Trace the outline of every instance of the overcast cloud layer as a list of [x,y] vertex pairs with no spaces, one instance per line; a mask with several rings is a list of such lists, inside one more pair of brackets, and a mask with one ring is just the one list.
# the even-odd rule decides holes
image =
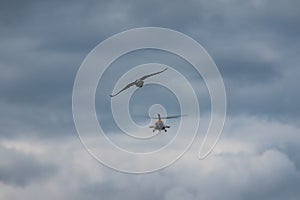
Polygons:
[[[300,42],[300,3],[296,0],[278,1],[267,0],[167,1],[64,1],[13,1],[0,1],[0,127],[0,199],[183,199],[299,199],[300,171],[300,115],[298,82],[300,74],[299,62]],[[132,27],[156,26],[174,29],[190,36],[203,45],[216,63],[224,79],[228,103],[228,113],[223,135],[215,150],[207,159],[200,161],[196,158],[201,140],[198,138],[184,157],[170,167],[155,173],[143,175],[131,175],[119,173],[100,165],[83,148],[77,136],[72,117],[71,103],[73,82],[80,65],[89,52],[100,42],[112,35]],[[161,62],[167,62],[175,68],[184,62],[165,56],[158,56],[153,51],[150,57],[142,57],[140,61],[141,53],[124,60],[123,72],[133,64],[148,62],[153,58]],[[117,133],[110,121],[110,113],[108,108],[101,103],[96,105],[98,113],[102,115],[107,130],[112,133]],[[202,99],[205,118],[210,105],[207,90],[198,87],[198,97]],[[195,82],[200,80],[191,69],[181,72]],[[107,98],[113,86],[107,81],[107,94],[97,94],[97,98]],[[106,71],[111,81],[122,75],[122,71],[114,76],[112,71]],[[142,104],[137,104],[136,110],[145,115]],[[177,102],[168,104],[171,112],[177,112],[172,106]],[[136,93],[137,103],[141,100],[142,96]],[[155,99],[148,98],[146,104],[151,104]],[[161,159],[169,155],[161,155]]]

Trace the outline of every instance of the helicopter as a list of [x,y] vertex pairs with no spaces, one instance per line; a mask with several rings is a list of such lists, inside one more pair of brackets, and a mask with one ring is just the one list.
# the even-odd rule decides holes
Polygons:
[[149,128],[153,128],[153,132],[155,132],[157,129],[160,133],[163,129],[163,131],[167,132],[167,128],[171,128],[170,127],[169,125],[165,125],[163,121],[161,120],[164,119],[168,119],[177,118],[185,116],[186,115],[178,115],[172,116],[162,117],[160,116],[162,115],[158,114],[157,113],[158,117],[152,117],[152,119],[158,119],[153,126],[149,126]]

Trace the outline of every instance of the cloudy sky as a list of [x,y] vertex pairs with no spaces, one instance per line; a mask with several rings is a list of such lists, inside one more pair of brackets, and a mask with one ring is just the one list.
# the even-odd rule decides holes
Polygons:
[[[300,3],[296,0],[261,0],[169,1],[114,0],[110,1],[39,1],[35,0],[23,1],[0,1],[0,126],[0,199],[167,199],[299,199],[300,171],[300,96],[298,86],[300,75],[299,61],[300,41]],[[227,95],[227,118],[221,139],[211,155],[203,160],[196,159],[202,137],[197,137],[195,142],[184,156],[171,166],[157,172],[141,175],[124,174],[105,167],[90,156],[80,143],[74,124],[72,114],[72,89],[76,74],[81,64],[90,51],[102,41],[114,34],[133,28],[151,26],[175,29],[193,38],[205,48],[217,65],[223,78]],[[108,95],[114,87],[106,81],[107,90],[102,95],[100,84],[97,99],[96,108],[105,130],[115,137],[119,135],[119,131],[111,121],[111,115],[108,107],[101,103],[109,100]],[[178,63],[187,64],[177,58],[169,59],[168,54],[145,51],[115,62],[127,66],[150,62],[152,57],[157,62],[170,61],[169,65],[175,68]],[[134,93],[134,100],[146,100],[146,111],[141,103],[130,109],[141,116],[148,112],[149,104],[156,103],[157,97],[142,99],[147,92],[141,89],[141,93]],[[149,85],[144,88],[162,95],[162,105],[173,96],[164,89]],[[202,98],[204,114],[209,112],[209,97],[202,97],[202,93],[208,95],[206,89],[196,87],[198,98]],[[127,68],[121,70],[107,71],[107,79],[114,82]],[[177,101],[166,105],[169,113],[175,114],[178,110]],[[200,79],[190,70],[183,72],[194,81]],[[142,163],[129,162],[135,166]],[[165,154],[157,159],[164,159]]]

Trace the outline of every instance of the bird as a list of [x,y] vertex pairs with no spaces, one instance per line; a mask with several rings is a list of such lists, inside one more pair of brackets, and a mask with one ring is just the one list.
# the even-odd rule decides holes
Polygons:
[[147,75],[144,76],[138,79],[131,83],[130,83],[121,90],[115,94],[111,94],[110,97],[113,97],[117,95],[127,89],[130,88],[130,87],[135,85],[135,86],[140,88],[143,87],[144,83],[144,81],[145,79],[150,77],[161,73],[167,70],[169,68],[165,68],[164,70],[154,73]]

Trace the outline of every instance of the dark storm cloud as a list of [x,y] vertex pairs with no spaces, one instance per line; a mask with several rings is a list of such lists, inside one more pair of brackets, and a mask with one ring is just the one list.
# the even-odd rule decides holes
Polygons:
[[[11,136],[15,135],[23,135],[26,130],[31,134],[35,135],[34,132],[42,132],[42,136],[46,132],[51,131],[50,129],[56,127],[62,128],[70,124],[71,107],[70,103],[72,87],[76,71],[76,61],[81,59],[67,55],[61,55],[42,52],[38,51],[33,40],[31,45],[29,40],[17,46],[16,42],[6,42],[7,46],[5,54],[1,54],[2,59],[0,62],[0,66],[3,73],[0,76],[0,89],[1,93],[0,102],[0,110],[7,115],[1,115],[1,126],[2,128],[1,135]],[[52,130],[52,134],[58,132]]]
[[[269,63],[265,61],[255,60],[245,58],[242,60],[234,60],[236,59],[229,60],[223,61],[225,60],[217,61],[221,64],[222,68],[220,72],[226,80],[231,81],[235,83],[241,84],[243,84],[239,86],[244,86],[250,84],[267,84],[282,78],[280,72],[276,63]],[[236,78],[231,78],[234,77]]]
[[[191,36],[204,45],[215,60],[224,78],[228,92],[229,113],[243,113],[268,115],[274,117],[284,114],[287,118],[289,113],[283,113],[286,108],[278,109],[278,105],[283,103],[279,99],[282,90],[276,90],[271,94],[265,97],[260,95],[262,88],[258,88],[255,92],[247,94],[252,97],[252,102],[245,104],[244,100],[249,98],[232,89],[237,85],[243,90],[247,90],[249,85],[270,85],[283,80],[283,74],[297,64],[297,59],[290,62],[288,67],[280,58],[285,57],[286,60],[290,60],[289,55],[290,45],[292,52],[300,48],[297,42],[299,28],[298,23],[299,14],[295,8],[298,2],[290,1],[284,3],[276,2],[248,1],[250,2],[232,1],[201,2],[193,1],[184,2],[180,1],[165,2],[157,1],[147,2],[133,1],[128,4],[121,1],[103,2],[93,1],[83,4],[79,1],[66,2],[50,1],[30,1],[26,3],[17,1],[3,2],[1,24],[4,29],[1,35],[4,44],[0,50],[1,54],[1,79],[2,107],[9,107],[31,107],[32,112],[26,115],[36,115],[40,119],[47,118],[46,114],[47,110],[55,111],[71,118],[71,92],[76,72],[81,62],[87,54],[96,44],[112,34],[136,26],[160,26],[172,28],[183,32]],[[294,94],[297,98],[292,98],[289,104],[297,106],[295,100],[300,98],[292,91],[285,91],[285,96]],[[273,48],[278,55],[268,57],[268,50]],[[297,109],[291,109],[294,118],[299,116]],[[13,117],[16,121],[18,117],[16,112]],[[70,122],[61,126],[71,126]],[[26,123],[30,123],[30,116]],[[45,112],[41,116],[37,114]],[[20,121],[24,120],[20,117]]]
[[45,163],[38,160],[35,156],[30,154],[26,154],[22,152],[19,152],[13,149],[9,149],[2,146],[0,146],[0,157],[1,161],[0,166],[0,182],[11,185],[20,186],[25,186],[33,182],[47,178],[55,174],[57,168],[54,164],[50,163]]
[[[64,99],[64,107],[59,103],[49,108],[70,109],[66,106],[70,101],[71,90],[76,71],[86,55],[96,44],[112,34],[136,26],[162,26],[176,29],[190,35],[205,46],[219,67],[221,72],[224,77],[227,88],[237,85],[247,88],[247,85],[258,84],[271,84],[275,81],[281,81],[284,70],[288,70],[293,66],[284,66],[286,62],[264,58],[265,48],[278,48],[279,56],[289,56],[289,49],[286,45],[292,45],[294,51],[298,49],[297,41],[299,29],[298,23],[299,14],[295,8],[298,1],[289,1],[284,3],[265,1],[251,1],[247,2],[235,1],[198,2],[194,1],[184,2],[180,1],[164,2],[157,1],[147,2],[133,1],[128,4],[121,1],[104,2],[90,1],[84,5],[80,1],[64,2],[52,2],[30,1],[25,4],[17,1],[2,4],[2,25],[5,31],[2,33],[3,39],[10,39],[6,44],[6,50],[2,49],[3,54],[2,65],[4,71],[10,68],[15,77],[4,78],[1,91],[5,100],[9,102],[43,104],[53,101],[53,97]],[[274,95],[269,97],[268,101],[275,101],[269,109],[256,113],[271,115],[275,112],[277,103],[275,95],[281,91],[274,91]],[[233,93],[229,97],[229,102],[235,105],[234,110],[244,112],[245,105],[239,106],[235,103],[244,99]],[[255,102],[245,107],[250,111],[264,100],[258,97]],[[260,43],[255,52],[248,47],[255,43]],[[289,65],[295,65],[297,60]]]
[[[50,2],[44,1],[27,1],[25,7],[15,1],[15,3],[3,4],[3,16],[5,12],[12,14],[9,17],[0,19],[5,29],[1,36],[9,38],[13,37],[35,39],[40,42],[39,47],[42,50],[59,52],[59,53],[82,52],[85,56],[96,44],[120,29],[122,26],[124,30],[128,25],[125,6],[123,10],[121,9],[123,4],[119,5],[117,1],[89,1],[84,4],[80,1],[54,1]],[[10,13],[18,13],[22,13],[22,17]],[[9,20],[18,22],[17,24],[9,22]],[[118,11],[118,15],[116,15],[116,11]]]
[[[119,11],[120,5],[113,1],[109,2],[90,1],[86,5],[78,1],[66,2],[29,1],[25,3],[18,1],[13,1],[9,2],[1,2],[2,17],[0,20],[1,31],[1,59],[0,63],[1,73],[0,85],[1,99],[1,110],[7,112],[7,115],[2,115],[2,135],[7,135],[7,132],[15,132],[8,135],[17,134],[16,126],[20,129],[30,127],[31,132],[47,132],[51,130],[49,136],[58,131],[51,128],[55,127],[59,129],[63,127],[69,127],[68,129],[60,132],[73,132],[73,124],[65,121],[72,121],[71,106],[71,94],[76,72],[87,53],[98,43],[113,33],[118,32],[120,26],[127,27],[126,16]],[[53,112],[52,117],[61,123],[58,124],[52,124],[50,119],[49,112]],[[118,18],[114,14],[117,10],[119,14]],[[61,120],[67,116],[68,120]]]

